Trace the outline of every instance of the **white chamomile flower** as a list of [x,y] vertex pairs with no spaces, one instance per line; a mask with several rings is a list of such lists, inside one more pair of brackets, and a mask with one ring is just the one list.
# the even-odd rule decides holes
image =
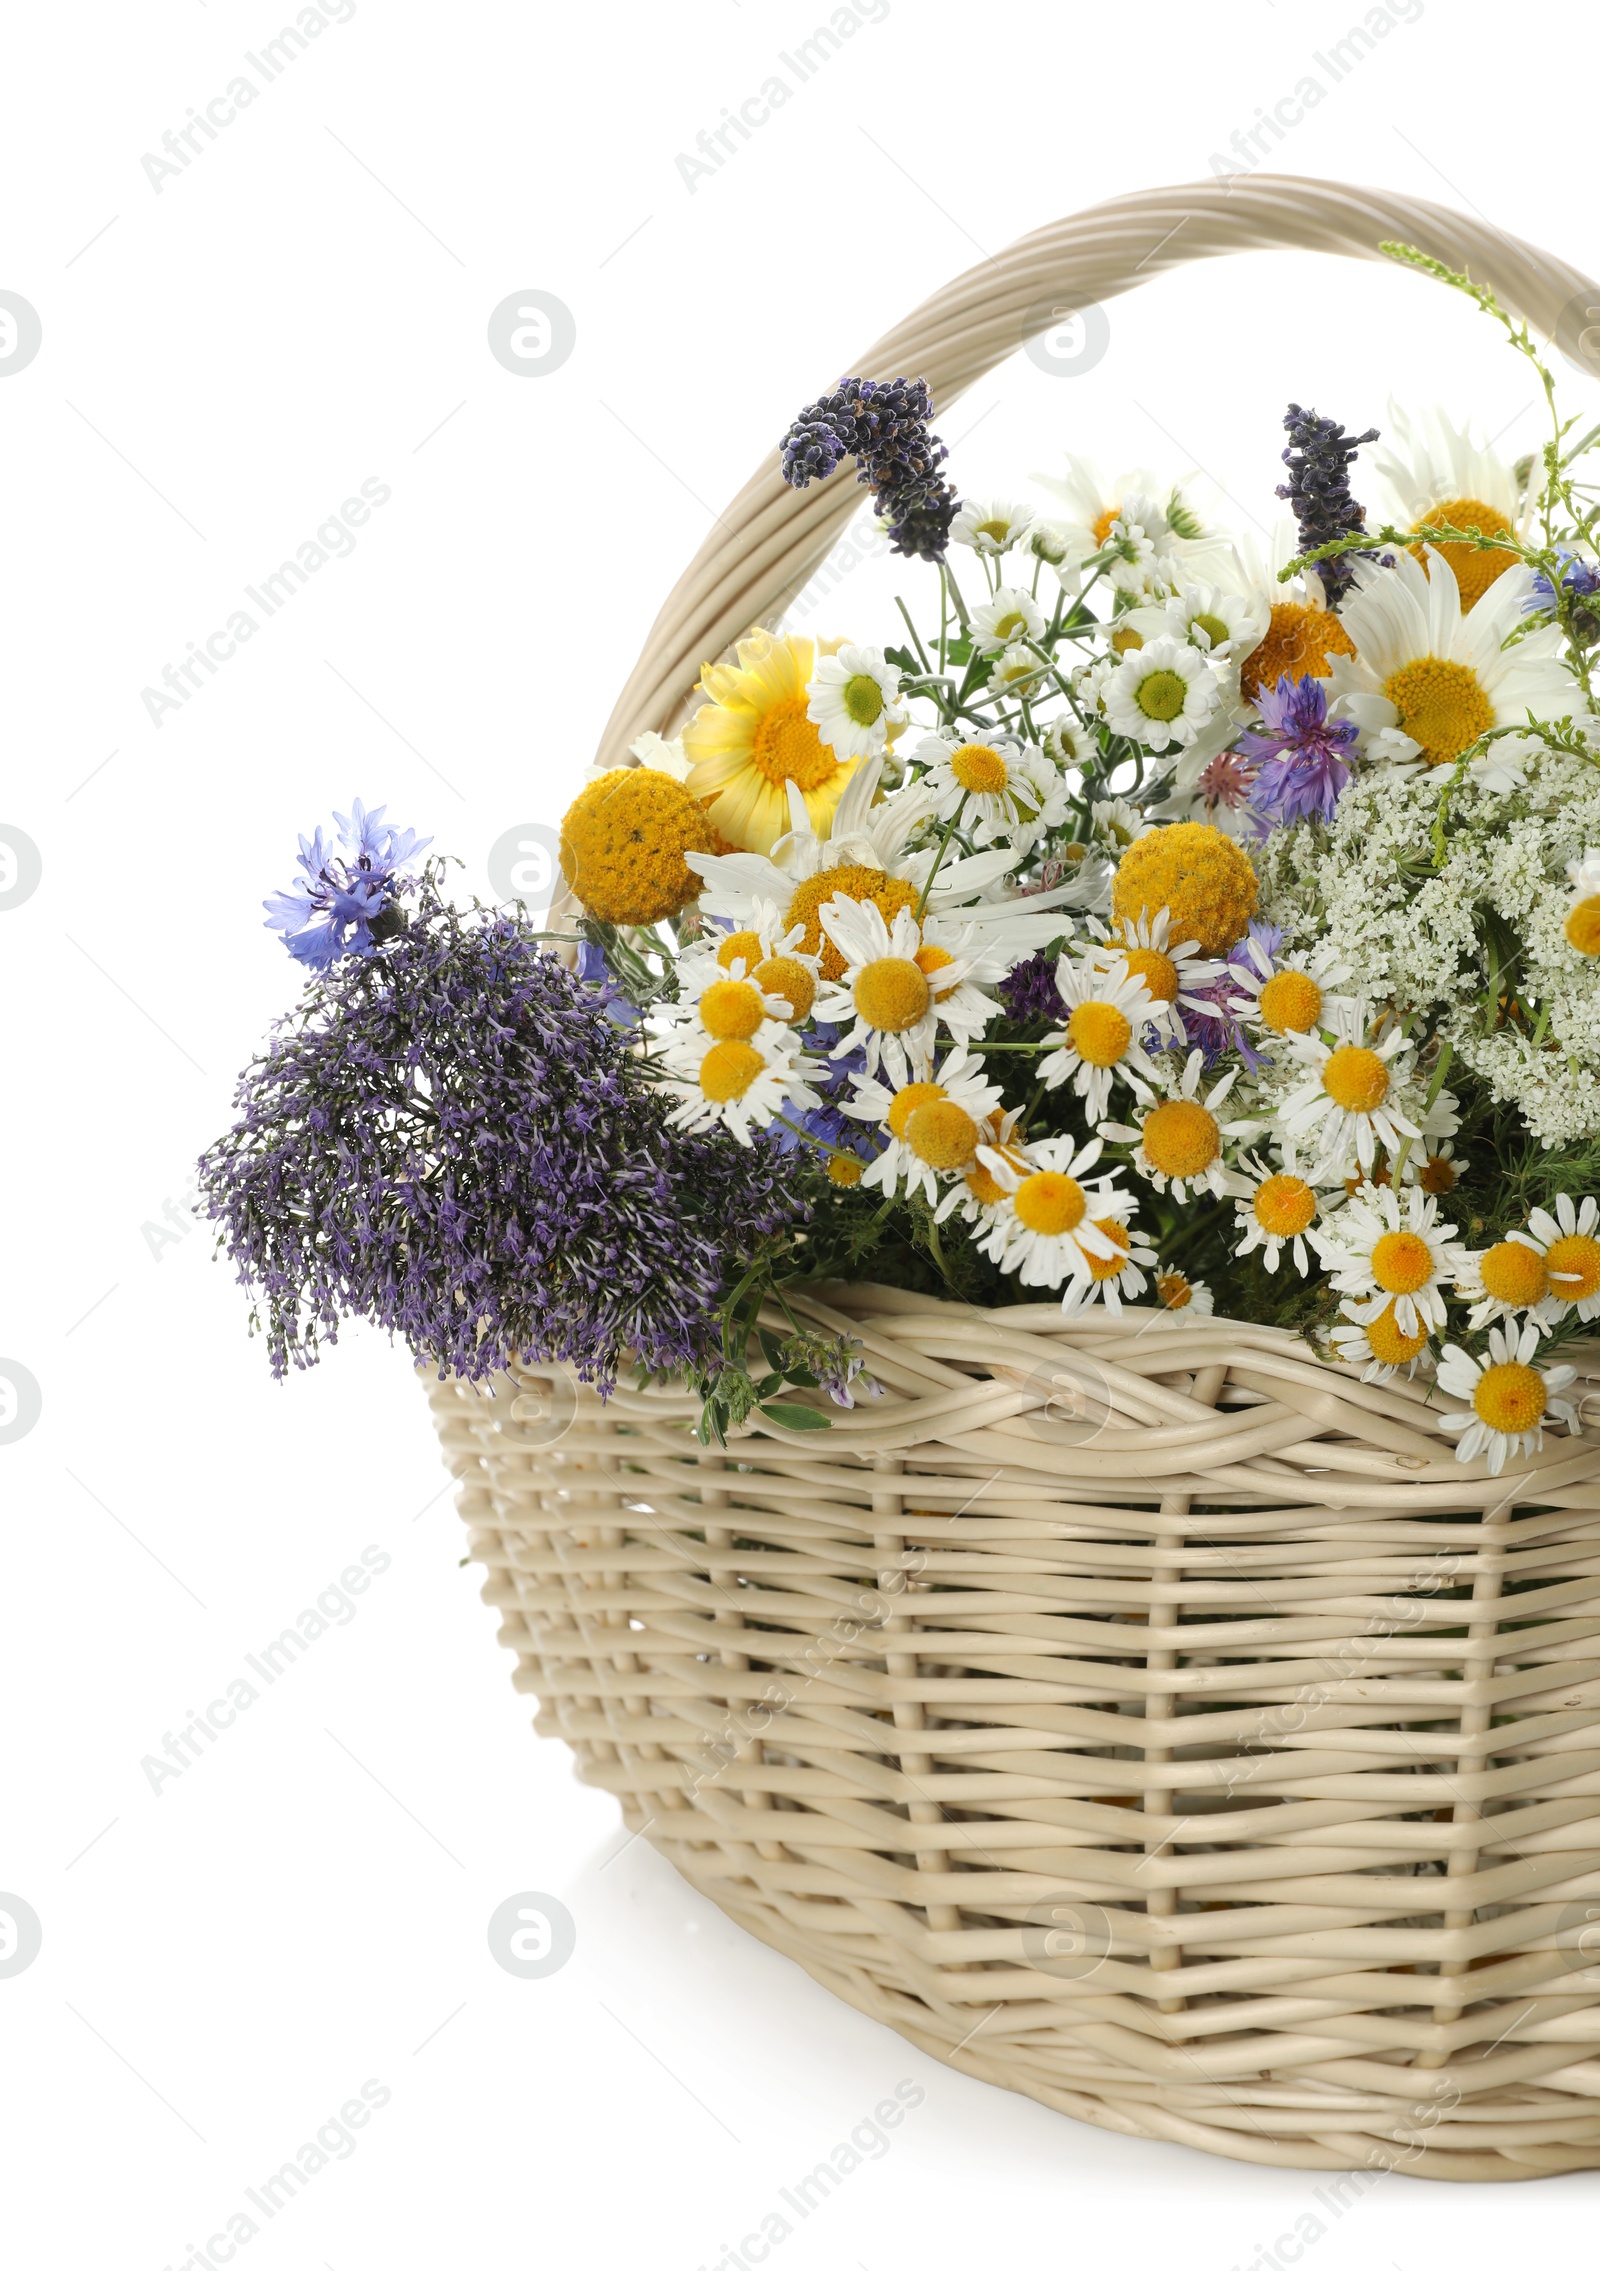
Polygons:
[[1158,753],[1172,747],[1182,749],[1193,743],[1218,710],[1222,695],[1219,682],[1206,657],[1195,647],[1166,636],[1125,653],[1103,683],[1102,698],[1106,718],[1113,730]]
[[681,781],[686,780],[693,764],[685,755],[680,738],[666,738],[654,731],[645,731],[631,743],[629,752],[643,769],[662,771]]
[[1455,1280],[1458,1296],[1472,1304],[1468,1324],[1473,1331],[1516,1314],[1542,1325],[1553,1322],[1562,1305],[1550,1302],[1551,1284],[1542,1250],[1527,1232],[1512,1232],[1507,1238],[1482,1251],[1464,1253],[1459,1257]]
[[1191,1051],[1176,1081],[1164,1065],[1159,1076],[1167,1092],[1150,1101],[1131,1126],[1102,1121],[1099,1132],[1110,1141],[1134,1145],[1132,1166],[1161,1192],[1170,1189],[1180,1200],[1203,1189],[1217,1196],[1234,1194],[1238,1186],[1224,1159],[1228,1145],[1261,1133],[1259,1120],[1223,1120],[1218,1113],[1239,1077],[1239,1067],[1232,1068],[1207,1091],[1201,1087],[1202,1051]]
[[1156,1070],[1136,1038],[1150,1020],[1152,1000],[1144,981],[1121,966],[1108,970],[1064,954],[1057,963],[1057,983],[1064,1007],[1064,1029],[1047,1040],[1039,1060],[1041,1081],[1052,1089],[1066,1082],[1083,1099],[1088,1118],[1097,1120],[1108,1108],[1113,1079],[1123,1080],[1141,1100],[1148,1099]]
[[1286,1095],[1278,1108],[1281,1126],[1290,1137],[1311,1139],[1317,1146],[1316,1180],[1323,1182],[1346,1178],[1357,1165],[1364,1176],[1370,1174],[1380,1145],[1392,1155],[1407,1138],[1414,1141],[1425,1132],[1452,1133],[1456,1123],[1450,1094],[1443,1091],[1428,1116],[1428,1130],[1407,1110],[1404,1094],[1413,1077],[1415,1056],[1397,1024],[1380,1039],[1368,1033],[1359,1006],[1335,1011],[1329,1026],[1335,1037],[1330,1044],[1319,1032],[1283,1035],[1286,1048],[1302,1069],[1301,1082]]
[[1002,1093],[962,1051],[952,1051],[927,1077],[889,1083],[867,1072],[853,1076],[851,1097],[840,1106],[845,1115],[871,1127],[884,1144],[861,1178],[864,1186],[883,1190],[886,1196],[916,1192],[937,1200],[940,1176],[972,1173],[991,1137],[1001,1127]]
[[820,923],[844,964],[837,982],[824,982],[816,1001],[817,1018],[840,1027],[835,1059],[862,1047],[869,1073],[884,1064],[896,1081],[918,1077],[931,1060],[940,1026],[958,1040],[974,1039],[995,1016],[995,1001],[971,981],[976,972],[989,979],[1003,974],[1004,962],[981,951],[971,931],[954,931],[946,945],[938,923],[923,925],[907,907],[899,909],[890,925],[877,905],[835,897],[820,908]]
[[848,644],[820,657],[807,688],[807,717],[840,761],[875,756],[884,750],[891,728],[904,725],[909,714],[900,692],[900,671],[876,647]]
[[1564,922],[1564,934],[1568,943],[1580,954],[1590,957],[1600,954],[1600,850],[1587,849],[1582,858],[1568,863],[1567,874],[1573,898]]
[[1031,523],[1017,548],[1023,557],[1042,562],[1051,567],[1062,590],[1070,597],[1075,597],[1081,589],[1082,579],[1079,557],[1074,548],[1071,531],[1061,522],[1040,518]]
[[1318,1218],[1319,1200],[1315,1188],[1298,1171],[1292,1151],[1279,1167],[1262,1161],[1258,1154],[1246,1154],[1239,1163],[1238,1174],[1250,1187],[1235,1202],[1236,1225],[1243,1234],[1234,1250],[1239,1257],[1260,1249],[1264,1270],[1275,1275],[1285,1249],[1302,1277],[1310,1272],[1307,1238]]
[[1310,1235],[1336,1290],[1347,1297],[1342,1312],[1355,1323],[1367,1325],[1392,1306],[1395,1325],[1405,1335],[1441,1329],[1447,1320],[1443,1289],[1454,1282],[1461,1258],[1456,1226],[1439,1221],[1437,1200],[1413,1186],[1399,1196],[1391,1187],[1367,1185]]
[[1235,1013],[1263,1031],[1282,1036],[1315,1032],[1340,1010],[1353,1010],[1354,1001],[1336,990],[1351,980],[1352,973],[1331,944],[1323,942],[1304,952],[1272,949],[1253,924],[1230,956],[1229,977],[1241,990],[1231,1006]]
[[1548,1323],[1575,1318],[1586,1323],[1600,1313],[1600,1241],[1596,1235],[1600,1207],[1593,1196],[1584,1197],[1580,1208],[1566,1192],[1554,1200],[1554,1214],[1543,1208],[1533,1209],[1525,1232],[1512,1234],[1541,1255],[1549,1280],[1549,1293],[1538,1314]]
[[713,1040],[760,1043],[769,1026],[794,1026],[809,1010],[815,995],[815,966],[813,958],[764,956],[747,940],[732,939],[735,950],[725,963],[718,954],[699,953],[681,958],[678,968],[680,995],[673,1013],[675,1030],[670,1045],[692,1045],[700,1035]]
[[1454,1155],[1454,1141],[1430,1142],[1426,1138],[1407,1154],[1402,1175],[1403,1182],[1415,1182],[1424,1190],[1436,1196],[1446,1195],[1455,1189],[1462,1171]]
[[805,1054],[788,1026],[768,1022],[753,1039],[718,1038],[701,1029],[666,1051],[663,1060],[682,1099],[668,1117],[672,1123],[699,1132],[721,1124],[744,1146],[750,1147],[753,1129],[766,1127],[789,1107],[801,1113],[814,1105],[813,1087],[826,1068]]
[[1065,712],[1051,720],[1044,730],[1042,745],[1047,755],[1060,766],[1079,770],[1096,754],[1097,746],[1093,736],[1070,712]]
[[1113,797],[1095,802],[1091,808],[1091,839],[1118,857],[1134,842],[1152,831],[1155,825],[1140,808],[1121,798]]
[[[1527,525],[1530,498],[1511,461],[1478,443],[1437,409],[1415,417],[1391,398],[1385,426],[1385,440],[1371,451],[1370,463],[1379,480],[1380,507],[1417,536],[1446,524],[1487,537],[1511,535]],[[1489,587],[1515,564],[1513,554],[1502,549],[1440,539],[1438,550],[1456,578],[1464,610],[1470,610]]]
[[998,735],[991,740],[956,740],[949,736],[928,735],[914,754],[928,769],[924,784],[935,799],[933,814],[940,822],[953,821],[958,815],[975,843],[982,845],[1002,841],[1026,848],[1066,818],[1070,802],[1070,785],[1049,760],[1030,747]]
[[1190,643],[1215,660],[1239,663],[1256,648],[1268,628],[1271,610],[1257,592],[1228,589],[1209,583],[1182,582],[1161,606],[1134,610],[1118,619],[1118,629],[1133,629],[1145,642],[1163,636]]
[[[1334,1328],[1329,1338],[1336,1357],[1347,1364],[1361,1364],[1364,1382],[1412,1377],[1427,1357],[1431,1333],[1425,1324],[1410,1332],[1402,1329],[1397,1319],[1395,1303],[1392,1299],[1380,1312],[1363,1323],[1346,1323]],[[1353,1313],[1347,1303],[1342,1313],[1348,1317]]]
[[1534,572],[1519,562],[1496,579],[1466,614],[1456,579],[1433,546],[1428,546],[1426,568],[1407,552],[1397,553],[1390,568],[1359,561],[1354,570],[1354,588],[1341,605],[1340,620],[1357,653],[1330,655],[1329,708],[1355,721],[1367,756],[1406,764],[1451,765],[1488,730],[1574,714],[1584,705],[1580,688],[1561,656],[1562,633],[1556,624],[1527,631],[1525,614]]
[[1138,527],[1162,581],[1170,585],[1177,582],[1183,562],[1209,549],[1199,518],[1188,504],[1179,485],[1161,483],[1152,473],[1141,469],[1108,480],[1090,460],[1069,456],[1065,477],[1036,473],[1032,478],[1064,508],[1059,519],[1077,565],[1099,555],[1119,525]]
[[935,1220],[942,1222],[956,1212],[968,1223],[986,1222],[1006,1196],[1008,1185],[998,1181],[995,1168],[1012,1175],[1022,1172],[1026,1162],[1025,1148],[1015,1139],[1015,1126],[1022,1116],[1023,1106],[993,1114],[979,1125],[979,1144],[972,1164],[961,1170],[955,1182],[947,1189],[935,1212]]
[[1024,645],[1010,645],[996,658],[989,682],[990,688],[1009,697],[1026,697],[1029,693],[1038,691],[1038,682],[1050,674],[1052,666]]
[[962,503],[951,525],[950,536],[953,541],[966,545],[982,556],[996,557],[1023,543],[1034,523],[1035,515],[1028,506],[1001,499],[969,500]]
[[1214,1312],[1214,1295],[1203,1279],[1193,1278],[1176,1266],[1158,1265],[1155,1277],[1157,1303],[1170,1319],[1177,1322],[1199,1322]]
[[1140,1301],[1148,1285],[1148,1274],[1157,1270],[1157,1253],[1142,1231],[1114,1215],[1103,1215],[1093,1225],[1116,1250],[1111,1256],[1088,1255],[1086,1276],[1072,1275],[1063,1293],[1062,1308],[1066,1315],[1073,1315],[1098,1297],[1111,1312],[1120,1313],[1124,1300]]
[[1440,1390],[1466,1404],[1465,1411],[1440,1415],[1440,1428],[1457,1435],[1456,1458],[1464,1463],[1486,1455],[1491,1475],[1499,1475],[1508,1458],[1520,1453],[1531,1458],[1541,1447],[1545,1420],[1564,1425],[1575,1435],[1579,1424],[1573,1406],[1558,1393],[1577,1377],[1572,1366],[1539,1367],[1535,1360],[1541,1344],[1537,1327],[1490,1328],[1488,1356],[1475,1358],[1454,1344],[1444,1350],[1437,1373]]
[[1028,592],[1002,584],[990,599],[970,610],[970,631],[974,650],[980,654],[997,655],[1019,641],[1041,639],[1046,626],[1045,614]]
[[818,956],[805,951],[803,925],[785,927],[776,905],[757,899],[748,924],[741,929],[709,931],[679,954],[678,969],[680,1003],[701,1003],[709,988],[719,981],[744,982],[769,999],[776,997],[783,1007],[768,1012],[791,1024],[802,1024],[812,1011],[818,980]]
[[1186,1034],[1180,1010],[1212,1016],[1216,1007],[1199,993],[1225,974],[1226,964],[1205,958],[1197,941],[1190,939],[1175,941],[1169,939],[1170,910],[1163,906],[1153,913],[1115,920],[1109,925],[1091,918],[1088,928],[1094,943],[1085,948],[1088,960],[1107,969],[1119,963],[1143,980],[1153,1002],[1149,1023],[1174,1041],[1182,1041]]
[[1007,1168],[996,1153],[989,1155],[998,1179],[1011,1184],[980,1244],[983,1251],[1023,1285],[1056,1288],[1069,1279],[1090,1292],[1096,1284],[1090,1265],[1095,1261],[1116,1262],[1124,1250],[1101,1225],[1108,1220],[1125,1224],[1133,1209],[1132,1196],[1117,1189],[1111,1174],[1088,1180],[1103,1148],[1098,1139],[1081,1147],[1066,1134],[1029,1145],[1022,1168]]
[[1107,579],[1115,591],[1136,602],[1149,602],[1168,592],[1174,572],[1170,560],[1159,552],[1155,541],[1140,520],[1120,518],[1113,523],[1102,551]]

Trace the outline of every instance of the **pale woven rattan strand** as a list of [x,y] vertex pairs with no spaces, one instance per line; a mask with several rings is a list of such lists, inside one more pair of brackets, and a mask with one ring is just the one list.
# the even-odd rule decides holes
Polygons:
[[[441,1433],[522,1689],[625,1816],[728,1913],[846,1999],[953,2065],[1106,2127],[1265,2163],[1485,2180],[1600,2166],[1600,1977],[1585,1937],[1600,1910],[1600,1453],[1563,1441],[1498,1481],[1455,1464],[1420,1388],[1365,1386],[1282,1332],[1130,1314],[1065,1322],[1055,1305],[981,1314],[861,1285],[812,1312],[860,1331],[886,1396],[810,1438],[762,1427],[721,1454],[694,1444],[692,1399],[665,1389],[579,1397],[574,1424],[552,1444],[535,1367],[483,1394],[458,1382],[429,1383]],[[1380,237],[1403,236],[1494,283],[1507,304],[1571,347],[1596,295],[1586,278],[1496,230],[1416,200],[1283,176],[1143,193],[1054,225],[954,282],[860,360],[868,375],[926,374],[941,408],[1065,304],[1109,297],[1179,261],[1261,246],[1373,255]],[[846,480],[791,493],[766,466],[741,493],[674,590],[606,732],[605,761],[682,708],[699,664],[800,586],[861,496]],[[1049,1930],[1076,1908],[1083,1946]],[[1063,1374],[1082,1416],[1057,1417]]]
[[[764,1427],[715,1454],[692,1441],[693,1399],[668,1389],[580,1395],[575,1421],[553,1446],[536,1367],[484,1394],[454,1381],[429,1383],[472,1543],[538,1718],[694,1885],[826,1986],[954,2066],[1106,2127],[1265,2163],[1332,2169],[1394,2162],[1409,2173],[1473,2180],[1600,2166],[1600,1979],[1583,1938],[1600,1896],[1600,1457],[1564,1437],[1500,1481],[1458,1464],[1421,1387],[1365,1385],[1279,1330],[1132,1313],[1065,1320],[1055,1304],[982,1312],[861,1285],[802,1305],[822,1323],[856,1329],[886,1393],[811,1437]],[[1065,1903],[1083,1936],[1054,1955],[1048,1927]]]

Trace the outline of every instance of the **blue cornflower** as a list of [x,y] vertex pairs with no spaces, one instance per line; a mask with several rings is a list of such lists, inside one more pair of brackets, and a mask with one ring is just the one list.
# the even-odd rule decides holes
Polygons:
[[1352,770],[1346,759],[1359,733],[1353,721],[1328,719],[1325,681],[1310,675],[1297,679],[1280,677],[1274,690],[1261,689],[1256,700],[1265,730],[1242,735],[1239,748],[1259,765],[1250,798],[1260,832],[1315,815],[1329,821]]
[[[1558,546],[1558,556],[1562,562],[1560,582],[1572,605],[1572,627],[1575,634],[1584,644],[1592,643],[1600,634],[1600,607],[1594,603],[1600,598],[1600,566]],[[1557,604],[1556,590],[1548,576],[1541,573],[1535,576],[1524,605],[1524,612],[1553,614]]]
[[320,826],[309,841],[300,836],[298,864],[305,878],[263,902],[268,914],[267,927],[280,931],[291,954],[314,971],[325,971],[344,954],[370,955],[383,933],[375,928],[394,908],[405,883],[397,875],[431,840],[385,823],[383,805],[368,812],[357,798],[349,815],[334,814],[342,856],[325,840]]

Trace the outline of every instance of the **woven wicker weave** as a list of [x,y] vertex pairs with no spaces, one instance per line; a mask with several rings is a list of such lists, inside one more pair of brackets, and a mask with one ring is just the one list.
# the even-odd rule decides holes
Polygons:
[[[1421,1385],[1367,1386],[1284,1331],[1135,1311],[1064,1318],[1055,1303],[985,1312],[861,1284],[798,1305],[832,1330],[855,1329],[886,1394],[805,1437],[757,1424],[720,1453],[694,1443],[692,1399],[666,1387],[600,1399],[534,1367],[481,1392],[455,1380],[428,1384],[466,1522],[539,1723],[700,1890],[838,1994],[954,2066],[1110,2128],[1269,2164],[1500,2179],[1600,2166],[1600,1450],[1563,1437],[1498,1480],[1459,1464]],[[1542,330],[1594,289],[1578,275],[1454,214],[1373,193],[1262,177],[1125,199],[1044,232],[955,283],[856,368],[930,375],[939,404],[1020,341],[1021,311],[1110,294],[1173,259],[1269,243],[1364,254],[1392,234],[1469,265]],[[612,752],[682,701],[699,661],[782,599],[859,497],[843,482],[795,496],[764,472],[742,493],[666,608],[608,735]],[[1600,1410],[1600,1350],[1579,1358],[1581,1408]]]

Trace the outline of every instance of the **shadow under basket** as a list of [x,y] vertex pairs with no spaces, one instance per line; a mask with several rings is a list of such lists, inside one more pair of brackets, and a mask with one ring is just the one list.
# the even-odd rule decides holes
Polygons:
[[[1366,1385],[1283,1330],[1129,1312],[1064,1318],[1056,1303],[985,1312],[865,1284],[799,1304],[822,1325],[856,1332],[885,1393],[803,1436],[764,1426],[716,1451],[694,1441],[695,1399],[671,1387],[596,1395],[553,1368],[519,1367],[487,1388],[427,1382],[472,1545],[539,1726],[707,1898],[842,1998],[956,2068],[1107,2128],[1265,2164],[1501,2180],[1600,2166],[1600,1451],[1562,1436],[1496,1478],[1458,1462],[1421,1384]],[[1600,1378],[1599,1349],[1579,1351],[1577,1397]]]

